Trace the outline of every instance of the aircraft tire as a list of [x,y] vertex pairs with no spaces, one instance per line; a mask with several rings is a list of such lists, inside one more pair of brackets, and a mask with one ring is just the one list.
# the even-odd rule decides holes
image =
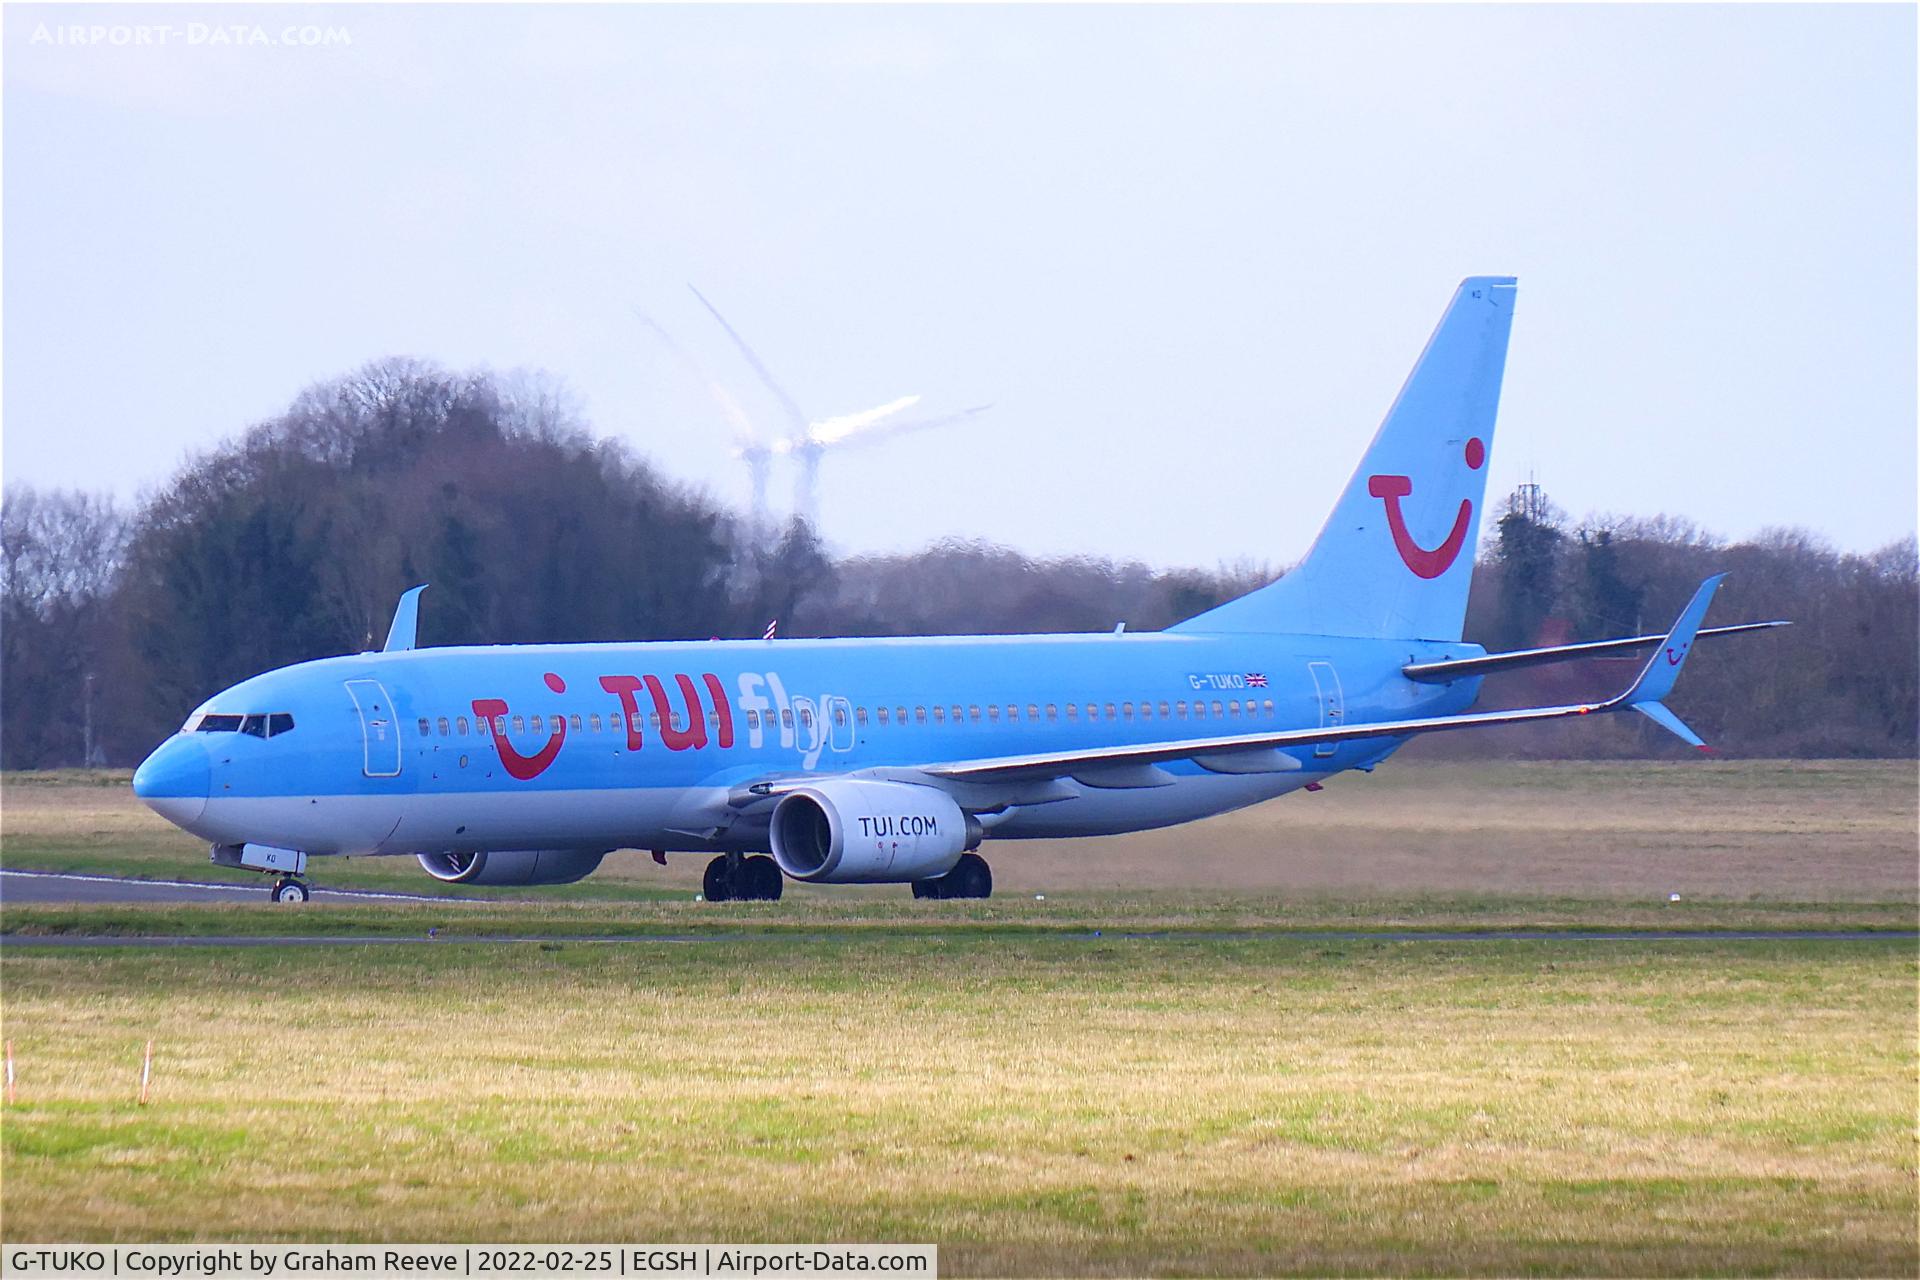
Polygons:
[[762,901],[777,901],[783,896],[784,878],[776,862],[770,857],[761,855],[747,858],[744,863],[748,892],[743,896]]
[[967,853],[962,856],[948,877],[951,883],[947,896],[964,898],[985,899],[992,895],[992,874],[988,863],[979,854]]
[[936,899],[941,897],[940,886],[940,880],[919,880],[912,882],[912,891],[914,899]]
[[302,882],[296,879],[283,879],[275,883],[270,892],[270,900],[277,904],[297,905],[306,903],[310,896],[309,888]]
[[708,865],[703,876],[703,895],[708,902],[725,902],[744,895],[736,893],[728,857],[724,854],[714,858]]

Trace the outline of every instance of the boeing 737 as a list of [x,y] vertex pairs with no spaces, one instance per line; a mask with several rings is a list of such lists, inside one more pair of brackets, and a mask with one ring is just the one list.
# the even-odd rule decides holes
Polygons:
[[[909,883],[918,898],[986,898],[992,887],[986,842],[1122,833],[1192,821],[1319,785],[1343,770],[1371,770],[1416,735],[1634,710],[1696,746],[1702,741],[1664,705],[1697,638],[1782,625],[1764,622],[1701,630],[1720,577],[1707,578],[1666,633],[1494,654],[1461,639],[1516,291],[1512,277],[1474,277],[1462,282],[1307,557],[1277,581],[1158,633],[429,647],[416,644],[421,586],[403,594],[382,651],[308,661],[253,677],[210,698],[138,768],[132,787],[153,810],[211,844],[212,862],[274,874],[273,901],[305,902],[310,857],[410,855],[436,880],[469,885],[552,885],[582,880],[617,848],[710,855],[703,886],[708,901],[779,898],[786,879],[819,884]],[[1650,651],[1629,687],[1603,702],[1472,712],[1484,675],[1523,666]]]

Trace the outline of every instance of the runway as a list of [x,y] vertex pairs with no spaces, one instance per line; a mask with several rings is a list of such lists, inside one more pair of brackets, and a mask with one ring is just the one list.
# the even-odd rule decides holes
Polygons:
[[[227,900],[265,899],[270,879],[264,876],[252,883],[229,883],[139,879],[97,875],[16,870],[0,870],[0,907],[8,903],[202,903]],[[482,901],[455,895],[427,895],[327,888],[309,885],[315,897],[444,903]]]

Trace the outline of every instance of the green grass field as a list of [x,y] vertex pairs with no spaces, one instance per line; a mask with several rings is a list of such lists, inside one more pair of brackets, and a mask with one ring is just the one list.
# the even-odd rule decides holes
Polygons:
[[[1920,1271],[1916,1019],[1920,950],[1908,936],[1868,941],[1408,941],[1308,936],[1300,931],[1508,927],[1914,929],[1917,909],[1913,764],[1415,766],[1169,833],[992,850],[1004,893],[987,903],[917,903],[898,889],[793,891],[781,904],[695,903],[698,858],[663,870],[632,856],[576,888],[469,903],[9,905],[0,911],[0,1029],[16,1051],[19,1098],[0,1115],[0,1232],[8,1241],[133,1239],[937,1241],[950,1274],[1306,1274],[1907,1275]],[[121,780],[6,778],[4,864],[212,878],[203,851],[130,803]],[[32,945],[43,934],[342,934],[418,938],[432,927],[443,940],[399,945],[72,949]],[[326,866],[320,880],[419,890],[431,883],[398,858]],[[459,939],[493,933],[559,935],[573,940],[477,946]],[[141,1048],[156,1044],[152,1102],[136,1104]]]
[[[743,935],[703,942],[77,952],[8,948],[4,1024],[20,1062],[20,1098],[3,1125],[7,1239],[193,1238],[610,1240],[936,1240],[953,1274],[1463,1273],[1912,1275],[1916,1269],[1914,951],[1912,943],[1400,943],[1174,936],[1122,939],[950,930]],[[156,1043],[153,1099],[135,1105],[141,1047]]]

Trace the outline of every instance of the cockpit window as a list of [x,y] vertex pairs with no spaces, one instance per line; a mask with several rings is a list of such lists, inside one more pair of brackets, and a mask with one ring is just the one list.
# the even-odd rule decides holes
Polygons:
[[186,731],[206,733],[241,732],[257,737],[266,738],[289,732],[294,728],[294,722],[291,713],[250,714],[246,715],[209,713],[200,717],[197,722],[190,722]]

